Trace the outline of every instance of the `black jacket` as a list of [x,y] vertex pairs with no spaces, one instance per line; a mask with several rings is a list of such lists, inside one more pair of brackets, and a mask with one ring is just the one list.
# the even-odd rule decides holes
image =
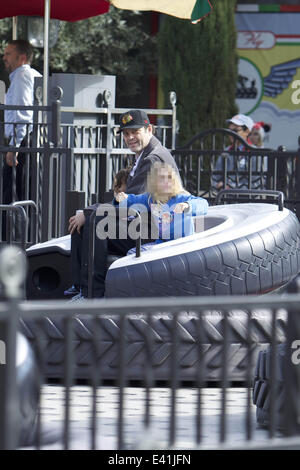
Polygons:
[[142,155],[134,174],[132,178],[129,174],[127,185],[127,193],[135,194],[137,195],[146,192],[147,175],[153,163],[157,161],[163,162],[171,166],[178,171],[177,166],[173,157],[169,151],[165,148],[155,136],[152,136],[148,145],[143,151]]
[[[130,174],[127,181],[127,187],[126,192],[129,194],[135,194],[137,195],[146,192],[147,179],[147,175],[153,163],[157,161],[165,162],[174,168],[178,173],[178,169],[174,159],[170,152],[161,143],[155,136],[152,136],[149,143],[145,148],[142,155],[134,174],[132,178]],[[97,209],[99,204],[97,203],[84,209],[85,210],[85,215]]]

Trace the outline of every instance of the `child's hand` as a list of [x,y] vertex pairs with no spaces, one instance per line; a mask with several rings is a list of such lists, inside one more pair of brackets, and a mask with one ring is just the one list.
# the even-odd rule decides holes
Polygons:
[[128,195],[127,194],[123,192],[120,192],[116,194],[115,197],[116,201],[119,202],[119,203],[128,198]]
[[189,204],[185,202],[181,202],[183,203],[178,203],[174,208],[174,212],[176,213],[180,213],[185,212],[183,211],[189,208]]

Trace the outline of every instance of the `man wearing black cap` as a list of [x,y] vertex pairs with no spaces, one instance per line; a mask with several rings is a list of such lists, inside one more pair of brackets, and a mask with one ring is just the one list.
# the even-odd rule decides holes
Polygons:
[[146,113],[140,110],[132,110],[122,115],[120,119],[120,128],[118,132],[122,132],[124,140],[128,148],[135,153],[135,163],[127,181],[127,193],[140,194],[146,191],[146,182],[147,174],[152,164],[156,161],[164,162],[172,166],[178,171],[174,159],[170,153],[153,134],[153,128]]
[[[174,159],[170,153],[153,134],[153,128],[147,115],[143,110],[131,110],[121,115],[120,120],[120,128],[117,133],[123,133],[123,137],[127,146],[135,155],[135,160],[134,165],[128,177],[126,193],[141,194],[146,191],[147,173],[154,162],[159,161],[167,164],[178,170]],[[66,293],[68,295],[75,293],[79,290],[79,282],[81,287],[79,293],[71,300],[80,301],[87,297],[88,281],[88,271],[89,219],[82,214],[70,218],[69,230],[72,235],[71,251],[72,267],[72,272],[74,276],[74,280],[77,279],[77,285],[71,287]],[[104,261],[109,251],[107,253],[107,243],[95,237],[94,275],[93,284],[93,297],[102,297],[104,294],[104,282],[106,271]],[[125,256],[128,250],[135,245],[135,241],[130,239],[117,241],[117,247],[114,247],[114,254]],[[92,207],[96,209],[97,205]]]

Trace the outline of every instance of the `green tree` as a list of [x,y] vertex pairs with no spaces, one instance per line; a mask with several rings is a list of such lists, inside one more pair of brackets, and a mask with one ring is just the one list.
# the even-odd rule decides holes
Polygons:
[[[142,78],[152,72],[156,66],[155,40],[147,33],[149,14],[117,9],[111,6],[109,13],[76,22],[61,22],[59,38],[55,46],[50,49],[50,74],[54,72],[96,74],[111,74],[117,76],[117,93],[116,102],[117,106],[134,106],[136,97],[142,92],[141,83]],[[12,37],[11,28],[11,19],[0,20],[0,41],[3,49],[7,41]],[[43,72],[43,49],[35,49],[34,67]],[[26,37],[25,18],[19,16],[18,37]],[[3,65],[1,63],[0,75],[1,80],[8,78],[3,75]]]
[[237,73],[236,35],[234,14],[236,0],[213,0],[213,12],[196,25],[171,17],[165,15],[158,39],[160,78],[166,106],[168,102],[168,93],[172,89],[177,93],[179,129],[179,143],[184,144],[199,132],[207,129],[224,126],[225,120],[236,112],[235,97]]

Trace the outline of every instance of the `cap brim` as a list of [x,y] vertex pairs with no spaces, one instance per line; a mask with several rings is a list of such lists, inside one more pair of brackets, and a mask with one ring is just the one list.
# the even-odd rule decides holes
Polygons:
[[240,123],[240,121],[233,119],[227,119],[226,122],[228,123],[232,123],[238,125],[244,125]]
[[130,125],[126,126],[122,127],[124,128],[119,128],[117,132],[118,134],[122,132],[127,129],[139,129],[145,126],[143,125]]

